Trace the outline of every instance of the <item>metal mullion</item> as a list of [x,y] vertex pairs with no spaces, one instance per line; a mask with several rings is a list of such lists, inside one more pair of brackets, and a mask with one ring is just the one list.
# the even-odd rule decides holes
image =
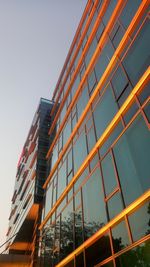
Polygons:
[[147,101],[144,101],[147,102],[146,104],[145,103],[144,103],[145,105],[143,105],[141,106],[140,102],[137,96],[135,96],[135,99],[140,111],[141,111],[141,113],[146,124],[149,130],[150,130],[150,124],[143,109],[144,108],[149,101],[150,101],[150,97],[147,98]]
[[122,199],[124,208],[125,208],[125,204],[124,197],[122,191],[121,185],[118,172],[117,167],[117,165],[115,159],[114,153],[112,149],[111,148],[110,152],[112,156],[112,160],[115,172],[115,174],[118,186]]
[[125,215],[125,221],[126,225],[129,238],[131,245],[134,241],[133,240],[132,233],[129,222],[128,217],[129,216]]

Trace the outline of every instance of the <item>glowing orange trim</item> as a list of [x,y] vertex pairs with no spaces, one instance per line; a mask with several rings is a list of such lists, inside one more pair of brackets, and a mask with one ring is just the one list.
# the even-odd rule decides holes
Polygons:
[[131,204],[118,215],[99,230],[92,236],[80,246],[70,254],[63,260],[58,264],[57,263],[56,267],[60,267],[65,266],[65,264],[69,262],[76,254],[78,254],[84,249],[88,247],[97,240],[111,227],[118,222],[126,215],[131,212],[140,205],[144,203],[144,202],[150,198],[150,190],[148,190],[140,197]]
[[60,197],[57,201],[54,206],[47,215],[41,224],[39,228],[41,230],[46,223],[55,210],[61,202],[67,193],[71,188],[85,168],[90,160],[94,155],[99,147],[103,144],[106,139],[111,133],[115,127],[119,120],[122,114],[123,114],[128,110],[132,103],[134,99],[134,97],[144,86],[149,80],[150,78],[150,67],[148,67],[148,68],[141,78],[128,97],[120,109],[114,117],[111,122],[108,126],[95,145],[91,151],[88,155],[83,163],[80,167],[75,175]]
[[[56,101],[52,110],[51,114],[52,116],[54,112],[58,103],[60,97],[65,85],[66,81],[68,77],[68,72],[69,74],[71,70],[74,62],[81,47],[82,42],[85,36],[89,26],[91,22],[93,17],[96,10],[95,11],[97,4],[98,6],[99,0],[97,0],[95,1],[87,21],[86,24],[86,25],[82,33],[82,35],[78,44],[75,52],[68,70],[61,89],[57,97]],[[111,0],[105,0],[103,6],[102,6],[98,16],[97,17],[96,23],[98,24],[99,23],[98,20],[99,20],[98,17],[102,16],[106,9],[110,1]],[[73,75],[73,77],[66,92],[66,95],[68,95],[68,93],[70,90],[70,85],[74,79],[76,74],[78,71],[81,64],[80,60],[77,65],[76,69]],[[86,44],[82,53],[83,54],[85,54],[85,51],[87,51],[87,44]],[[87,42],[89,47],[89,43],[91,39],[91,34]],[[66,101],[67,96],[65,96],[63,101],[63,103],[65,99]],[[83,56],[80,57],[83,59]],[[59,113],[62,111],[58,111]]]
[[[77,40],[78,36],[79,33],[82,27],[83,23],[83,22],[85,19],[87,14],[90,7],[90,5],[92,1],[90,0],[88,0],[87,5],[86,3],[85,9],[82,16],[78,27],[73,40],[70,48],[66,59],[62,70],[60,74],[60,76],[56,85],[56,87],[53,94],[53,101],[57,92],[57,90],[60,84],[62,78],[64,74],[64,70],[65,70],[69,60],[72,53],[72,51],[74,48],[74,46]],[[51,114],[52,116],[52,112],[51,110]],[[82,37],[81,35],[80,39]]]
[[[99,90],[101,90],[108,77],[114,66],[117,60],[119,54],[121,53],[125,46],[129,36],[131,35],[134,30],[143,14],[143,13],[147,7],[148,2],[147,1],[143,1],[140,6],[135,16],[130,25],[123,38],[113,56],[101,79],[100,80],[88,103],[83,112],[70,137],[65,145],[63,150],[60,154],[58,159],[53,168],[45,183],[44,184],[43,188],[46,188],[47,185],[54,173],[65,152],[66,152],[70,142],[76,133],[77,129],[79,128],[83,121],[92,103],[96,97]],[[48,158],[51,152],[53,147],[52,147],[54,143],[53,143],[48,152],[46,158]],[[68,112],[70,112],[70,108],[72,108],[72,107],[73,102],[68,109],[66,116],[68,116]],[[97,48],[93,56],[92,61],[94,61],[93,57],[94,58],[95,58],[97,53]],[[91,67],[92,62],[90,62],[89,66],[88,66],[87,70],[88,72]],[[78,92],[78,90],[75,95],[75,97]],[[80,85],[79,88],[80,90]],[[59,130],[58,133],[59,135]]]
[[[110,20],[107,25],[94,53],[90,62],[87,68],[79,85],[78,89],[75,94],[73,99],[69,107],[61,125],[58,132],[60,132],[62,129],[67,119],[72,107],[74,104],[80,92],[80,91],[86,80],[87,76],[91,69],[95,61],[99,54],[101,46],[103,45],[106,40],[107,34],[108,36],[108,31],[112,28],[114,21],[118,15],[118,13],[123,4],[122,1],[123,0],[119,0],[114,11]],[[95,24],[85,47],[80,58],[79,62],[73,75],[73,77],[69,85],[65,95],[62,101],[58,111],[56,115],[49,131],[49,133],[50,135],[53,130],[55,125],[61,111],[61,107],[63,107],[71,87],[74,81],[82,63],[88,49],[93,39],[93,32],[95,32],[97,28],[98,22]],[[103,14],[107,5],[109,2],[110,1],[105,1],[100,12],[99,13],[97,20],[97,22],[102,15],[103,17]],[[56,137],[55,138],[53,142],[55,141]]]

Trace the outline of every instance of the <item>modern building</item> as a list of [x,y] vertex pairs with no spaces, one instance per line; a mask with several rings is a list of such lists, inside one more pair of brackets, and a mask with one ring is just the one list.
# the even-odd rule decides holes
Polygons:
[[[88,0],[82,17],[54,92],[52,102],[47,108],[52,110],[46,118],[49,125],[48,135],[46,145],[36,150],[34,123],[26,142],[18,168],[11,216],[8,237],[18,233],[11,242],[9,251],[19,250],[25,227],[31,217],[29,237],[21,251],[26,251],[33,255],[31,265],[45,267],[123,267],[150,266],[150,88],[149,84],[150,76],[150,49],[149,0]],[[39,149],[44,163],[44,170],[37,174],[34,169],[38,161],[37,153]],[[36,239],[36,253],[33,245],[27,250],[27,244],[34,244]],[[42,185],[45,192],[43,205],[41,205],[43,192]],[[35,234],[38,227],[40,234],[37,238]],[[37,217],[41,225],[37,227]],[[22,204],[18,205],[17,196]],[[30,166],[30,172],[25,167]],[[30,187],[33,194],[30,193]],[[22,184],[25,179],[26,183]],[[47,165],[45,160],[46,155]]]
[[39,233],[38,226],[41,219],[41,215],[43,196],[43,185],[45,181],[46,173],[46,161],[45,157],[47,153],[50,142],[49,138],[47,133],[51,123],[51,119],[50,114],[53,104],[52,102],[46,99],[41,98],[39,105],[36,112],[28,135],[25,143],[23,149],[21,156],[18,163],[17,170],[14,192],[12,199],[12,205],[9,220],[9,226],[7,234],[7,241],[8,239],[7,247],[9,254],[22,255],[30,255],[31,259],[37,257],[37,241],[39,238]]
[[[54,105],[52,109],[53,122],[49,130],[49,135],[56,131],[54,140],[50,146],[47,155],[47,160],[51,162],[51,169],[44,185],[45,193],[45,203],[40,227],[41,235],[39,255],[42,259],[41,266],[72,267],[96,267],[100,266],[111,267],[121,267],[150,266],[150,120],[150,89],[149,85],[150,71],[149,64],[150,49],[149,0],[110,0],[105,1],[97,0],[88,0],[87,4],[53,95]],[[59,103],[59,109],[55,110]]]

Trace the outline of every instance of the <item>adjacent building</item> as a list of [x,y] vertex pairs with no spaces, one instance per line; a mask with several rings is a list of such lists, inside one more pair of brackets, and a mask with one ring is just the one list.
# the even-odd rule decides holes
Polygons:
[[[8,237],[16,234],[10,244],[9,253],[18,251],[22,241],[22,250],[32,255],[31,266],[52,267],[100,267],[150,266],[150,87],[149,83],[150,77],[150,56],[149,47],[150,39],[149,12],[149,0],[142,0],[88,0],[83,14],[53,95],[52,103],[48,102],[46,112],[46,136],[39,124],[39,112],[36,116],[25,144],[18,168],[10,218],[10,226],[8,232]],[[30,230],[28,239],[24,240],[24,230],[27,224]],[[38,140],[39,133],[36,129],[41,129],[42,135],[42,141]],[[36,241],[36,253],[34,245]],[[28,244],[32,245],[27,248]]]
[[51,123],[51,119],[50,114],[53,104],[52,102],[46,99],[41,98],[40,102],[34,117],[30,130],[23,148],[21,156],[18,163],[15,184],[14,193],[12,199],[12,205],[10,214],[9,219],[9,226],[7,234],[7,239],[8,241],[7,246],[9,254],[30,255],[33,260],[37,255],[37,243],[39,239],[39,233],[38,226],[41,221],[41,215],[43,196],[43,185],[45,181],[46,173],[47,170],[46,165],[46,161],[45,157],[47,153],[50,144],[50,140],[47,133]]

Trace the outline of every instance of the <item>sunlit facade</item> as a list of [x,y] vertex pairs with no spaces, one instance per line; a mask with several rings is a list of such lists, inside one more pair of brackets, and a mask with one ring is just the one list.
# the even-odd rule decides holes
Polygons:
[[89,0],[87,4],[53,95],[54,105],[51,112],[53,119],[52,125],[49,129],[49,136],[55,135],[47,154],[47,179],[44,185],[45,193],[45,199],[40,228],[39,252],[40,266],[89,267],[95,266],[114,267],[121,267],[150,266],[150,153],[150,93],[149,80],[150,76],[149,59],[150,36],[149,15],[149,0],[110,0],[105,1],[97,0]]
[[[33,119],[32,124],[30,129],[25,143],[18,163],[15,183],[14,192],[12,199],[12,203],[11,210],[9,218],[9,226],[7,234],[7,239],[8,241],[6,249],[9,254],[18,255],[30,255],[31,259],[37,257],[37,246],[39,237],[39,233],[38,226],[41,220],[41,212],[43,197],[43,185],[45,181],[47,167],[46,166],[46,161],[45,157],[47,153],[50,143],[48,136],[48,130],[51,123],[50,114],[53,104],[52,102],[46,99],[41,98],[39,105]],[[0,260],[0,266],[2,264]],[[8,262],[6,266],[9,266]]]

